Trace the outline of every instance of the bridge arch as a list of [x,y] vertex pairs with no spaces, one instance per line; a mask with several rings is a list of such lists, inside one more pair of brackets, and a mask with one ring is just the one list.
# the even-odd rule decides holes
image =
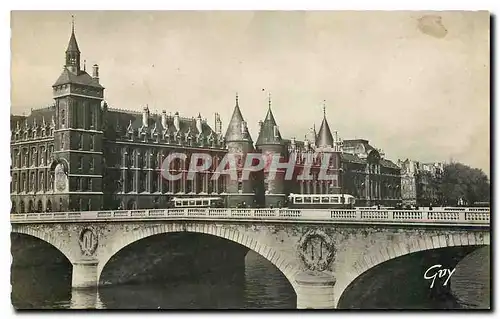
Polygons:
[[115,240],[108,242],[105,252],[99,256],[99,263],[97,273],[97,281],[99,281],[102,271],[110,258],[129,245],[142,239],[156,235],[180,232],[185,232],[206,234],[222,238],[239,244],[255,252],[273,264],[287,279],[297,295],[297,285],[295,279],[296,274],[299,272],[298,266],[285,257],[276,250],[269,246],[261,243],[256,239],[244,233],[223,226],[191,224],[164,224],[153,227],[126,232],[124,236],[118,236]]
[[403,240],[398,242],[392,242],[391,244],[371,250],[369,254],[364,254],[352,265],[351,270],[343,275],[335,287],[336,304],[337,305],[347,287],[357,279],[361,275],[376,266],[389,260],[397,258],[401,256],[421,251],[450,247],[463,246],[475,246],[490,245],[490,236],[489,232],[463,232],[463,233],[436,235],[432,236],[428,235],[417,238],[413,238],[407,237]]
[[43,231],[44,230],[39,230],[29,225],[26,226],[22,225],[18,225],[12,228],[12,233],[17,233],[31,236],[39,239],[53,246],[65,256],[69,261],[73,263],[77,258],[79,252],[73,252],[70,245],[66,245],[60,238],[53,237],[51,232]]

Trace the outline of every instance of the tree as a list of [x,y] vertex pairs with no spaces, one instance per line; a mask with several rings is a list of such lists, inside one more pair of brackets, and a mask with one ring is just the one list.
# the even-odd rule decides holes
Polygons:
[[453,163],[445,165],[440,184],[439,191],[445,204],[450,205],[456,205],[460,198],[464,199],[469,206],[476,202],[488,202],[490,199],[490,183],[487,176],[481,169],[473,168],[460,163]]

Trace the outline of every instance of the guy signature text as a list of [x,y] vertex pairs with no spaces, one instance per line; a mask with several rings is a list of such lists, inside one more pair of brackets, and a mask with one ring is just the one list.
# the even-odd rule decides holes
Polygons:
[[446,279],[443,284],[443,286],[446,286],[453,273],[455,272],[456,268],[452,270],[448,269],[439,269],[443,266],[438,264],[439,265],[434,265],[427,269],[427,270],[424,274],[424,279],[430,280],[432,279],[431,283],[430,288],[433,288],[436,278],[441,278],[445,277]]

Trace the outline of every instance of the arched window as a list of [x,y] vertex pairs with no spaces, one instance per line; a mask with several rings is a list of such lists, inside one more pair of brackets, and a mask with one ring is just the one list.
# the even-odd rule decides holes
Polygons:
[[11,214],[16,213],[16,202],[12,201],[11,208]]
[[51,210],[52,212],[52,205],[50,200],[47,200],[46,207],[46,211],[50,212]]
[[21,200],[20,205],[20,213],[25,213],[25,205],[23,200]]
[[39,213],[43,211],[43,205],[41,200],[38,200],[37,207],[37,212]]

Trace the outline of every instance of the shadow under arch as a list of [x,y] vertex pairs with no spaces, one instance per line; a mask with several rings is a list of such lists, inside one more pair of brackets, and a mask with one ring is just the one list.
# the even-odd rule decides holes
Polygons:
[[[428,279],[424,278],[425,272],[430,277],[436,274],[438,270],[454,269],[462,259],[485,245],[470,245],[465,246],[453,246],[417,251],[390,259],[378,264],[364,272],[347,286],[338,300],[337,308],[342,309],[459,309],[463,308],[453,295],[451,288],[451,277],[457,273],[453,272],[448,280],[448,273],[443,278]],[[434,266],[431,270],[428,269]]]
[[150,228],[146,231],[140,230],[135,230],[131,232],[127,232],[125,236],[117,237],[117,240],[109,243],[105,255],[102,255],[100,259],[97,274],[98,282],[100,282],[102,273],[109,260],[120,251],[126,247],[140,240],[156,235],[175,233],[194,233],[210,235],[231,241],[240,245],[258,254],[275,266],[284,276],[292,287],[297,296],[297,285],[295,281],[295,276],[299,271],[297,265],[293,264],[274,249],[264,244],[260,244],[257,240],[243,233],[228,228],[211,225],[203,225],[191,224],[187,225],[181,224],[165,224]]
[[12,256],[11,273],[11,283],[12,287],[11,298],[12,305],[17,309],[31,309],[52,308],[54,303],[63,300],[69,300],[71,293],[72,271],[72,265],[69,259],[55,246],[49,242],[33,235],[11,232],[11,252]]
[[21,234],[33,237],[38,239],[56,248],[60,253],[64,255],[67,260],[71,263],[75,258],[73,257],[73,253],[70,247],[66,245],[60,240],[53,236],[52,237],[52,233],[45,231],[40,231],[35,228],[31,227],[28,225],[17,225],[11,229],[11,234]]
[[336,299],[338,303],[346,288],[360,276],[372,268],[389,260],[417,252],[447,247],[466,246],[475,246],[490,245],[490,235],[489,231],[478,231],[476,232],[448,233],[449,234],[420,236],[418,238],[412,237],[408,237],[400,241],[394,242],[376,249],[371,250],[368,254],[362,255],[342,277],[337,283],[335,287],[335,295],[340,297]]

